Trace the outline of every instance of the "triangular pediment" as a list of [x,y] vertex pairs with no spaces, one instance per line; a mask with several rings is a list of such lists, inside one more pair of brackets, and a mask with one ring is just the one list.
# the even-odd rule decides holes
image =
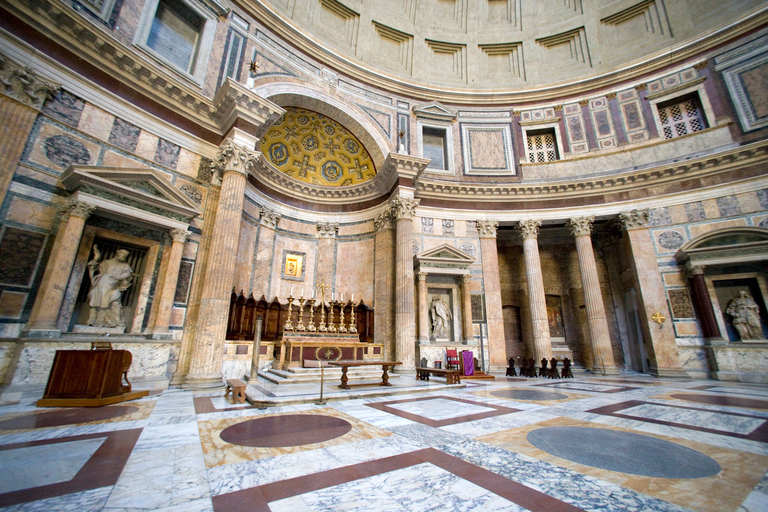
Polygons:
[[69,190],[97,198],[102,208],[107,209],[110,204],[141,210],[151,214],[188,224],[192,218],[199,216],[201,212],[200,207],[159,172],[152,169],[82,166],[70,166],[61,176],[62,185]]
[[464,252],[448,244],[444,244],[439,246],[417,254],[414,258],[419,266],[427,265],[429,266],[438,265],[443,266],[447,265],[459,268],[465,268],[469,265],[475,263],[475,258]]
[[457,111],[449,108],[436,101],[413,106],[414,115],[418,118],[424,118],[435,119],[449,122],[455,120],[458,114]]

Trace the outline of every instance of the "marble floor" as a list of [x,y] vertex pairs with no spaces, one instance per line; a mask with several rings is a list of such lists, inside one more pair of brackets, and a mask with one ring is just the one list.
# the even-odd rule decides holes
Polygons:
[[[386,396],[367,396],[361,391],[349,392],[347,400],[295,403],[303,391],[310,400],[319,384],[305,384],[285,389],[262,382],[248,393],[291,397],[284,405],[263,408],[235,404],[220,391],[195,393],[174,388],[134,401],[96,409],[41,409],[34,406],[37,395],[24,396],[20,404],[0,406],[0,510],[5,511],[257,511],[592,511],[768,511],[768,386],[711,381],[667,380],[631,374],[608,378],[588,376],[559,380],[496,377],[493,381],[466,381],[466,387],[449,387],[434,379],[427,384],[402,374]],[[338,397],[335,383],[325,382],[328,395]]]

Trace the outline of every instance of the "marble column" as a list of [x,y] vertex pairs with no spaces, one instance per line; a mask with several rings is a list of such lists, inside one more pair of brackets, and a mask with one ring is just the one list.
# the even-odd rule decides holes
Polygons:
[[[657,260],[650,232],[647,226],[649,215],[648,210],[633,210],[630,212],[620,213],[619,217],[628,239],[637,286],[643,335],[646,341],[646,346],[654,353],[648,354],[651,359],[651,373],[661,377],[688,377],[682,367],[675,339],[675,333]],[[654,322],[653,317],[665,319],[660,323]]]
[[594,358],[593,373],[618,374],[618,370],[615,364],[611,343],[609,330],[591,238],[592,224],[594,220],[593,216],[570,219],[568,226],[575,239],[585,301],[588,325]]
[[462,312],[462,324],[463,340],[464,344],[470,344],[474,343],[473,324],[472,320],[471,291],[471,274],[464,274],[460,276],[461,286]]
[[498,249],[496,240],[498,221],[477,221],[481,254],[485,299],[489,354],[490,372],[502,372],[507,366],[506,346],[502,311],[500,273],[498,258]]
[[180,229],[172,229],[170,232],[172,243],[166,271],[159,297],[159,303],[153,331],[153,338],[160,338],[167,337],[169,332],[170,319],[175,295],[181,261],[184,244],[189,234],[188,230]]
[[72,201],[63,210],[65,216],[62,221],[57,234],[30,317],[23,335],[31,337],[54,337],[59,336],[61,332],[58,328],[57,321],[63,302],[64,296],[81,239],[86,220],[96,208],[86,203]]
[[375,233],[375,260],[374,277],[375,281],[374,296],[375,305],[374,314],[374,342],[384,343],[384,358],[391,361],[395,359],[395,346],[393,334],[395,332],[394,295],[395,267],[392,263],[395,259],[394,222],[393,213],[391,207],[387,207],[374,221]]
[[519,229],[523,241],[523,245],[528,293],[529,306],[533,339],[533,357],[538,367],[542,358],[551,359],[552,355],[551,341],[541,265],[537,239],[539,228],[542,224],[542,220],[520,220]]
[[392,202],[394,212],[396,220],[395,291],[395,358],[402,363],[400,370],[414,369],[416,356],[415,347],[416,339],[414,283],[413,246],[412,240],[413,228],[413,218],[419,201],[403,197],[395,197]]
[[704,276],[704,267],[698,265],[694,265],[689,262],[684,266],[684,272],[689,281],[691,289],[694,307],[702,329],[703,336],[708,339],[721,337],[721,335],[712,304],[711,298],[708,290]]
[[221,371],[222,361],[222,348],[225,340],[232,285],[237,252],[238,230],[231,227],[240,225],[247,173],[257,160],[257,154],[244,147],[237,147],[229,138],[219,149],[218,161],[222,174],[221,190],[212,231],[209,260],[206,267],[199,310],[198,326],[188,373],[185,382],[185,387],[217,387],[223,384]]
[[429,343],[429,306],[427,302],[427,296],[428,298],[426,278],[428,274],[425,272],[419,272],[416,274],[417,280],[418,307],[418,340],[420,344]]

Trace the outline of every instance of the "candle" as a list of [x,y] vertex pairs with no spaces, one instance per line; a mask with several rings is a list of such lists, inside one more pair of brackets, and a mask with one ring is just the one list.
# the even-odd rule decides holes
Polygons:
[[354,294],[352,294],[351,296],[351,300],[354,304]]
[[335,300],[335,292],[332,292],[332,301]]
[[344,298],[343,300],[343,294],[344,296],[343,292],[341,292],[340,297],[341,302],[343,302]]
[[303,288],[302,287],[301,294],[301,298],[304,298],[304,293],[305,289]]
[[316,291],[313,287],[313,292],[312,299],[315,299],[315,295]]
[[292,284],[290,291],[290,296],[293,296],[293,286]]

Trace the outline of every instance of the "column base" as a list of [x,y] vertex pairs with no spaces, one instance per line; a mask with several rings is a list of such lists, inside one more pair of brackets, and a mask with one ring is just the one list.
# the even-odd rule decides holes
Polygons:
[[225,387],[221,377],[214,377],[202,378],[190,377],[188,376],[180,386],[184,389],[192,390],[215,389]]
[[690,379],[690,377],[685,370],[681,369],[651,368],[649,372],[652,375],[656,377],[667,378]]
[[591,372],[598,375],[609,375],[614,376],[619,375],[619,370],[615,367],[602,367],[596,365],[592,367]]
[[164,331],[166,332],[154,332],[151,337],[152,339],[159,340],[172,340],[172,335],[173,334],[168,331]]

